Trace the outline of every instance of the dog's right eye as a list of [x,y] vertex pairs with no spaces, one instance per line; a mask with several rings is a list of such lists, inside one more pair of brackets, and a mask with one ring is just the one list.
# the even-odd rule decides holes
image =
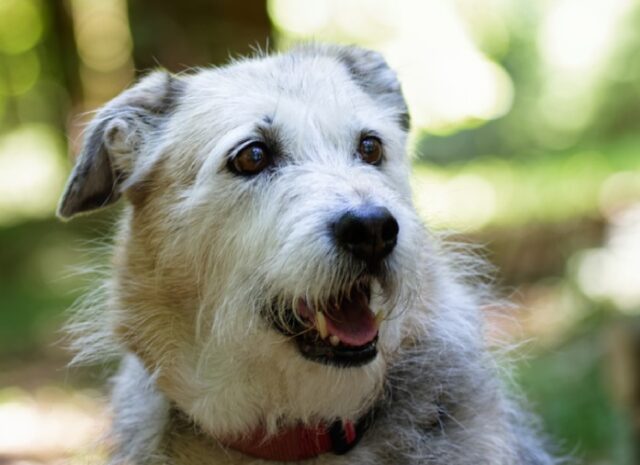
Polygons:
[[229,167],[236,173],[246,175],[253,175],[259,173],[271,164],[272,160],[271,154],[265,144],[257,142],[250,144],[239,151],[230,161]]
[[369,136],[362,139],[359,146],[358,150],[358,154],[361,160],[362,160],[366,163],[373,165],[379,165],[383,158],[383,154],[382,143],[377,137]]

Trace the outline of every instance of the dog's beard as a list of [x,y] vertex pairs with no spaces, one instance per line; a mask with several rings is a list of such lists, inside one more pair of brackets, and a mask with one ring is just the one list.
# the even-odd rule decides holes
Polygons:
[[[204,360],[210,350],[217,351],[239,346],[241,351],[249,350],[246,356],[257,360],[278,352],[271,344],[282,344],[295,350],[287,352],[287,358],[296,355],[311,361],[335,366],[352,367],[365,365],[372,361],[380,351],[390,353],[397,342],[404,310],[413,307],[418,278],[416,257],[400,244],[392,254],[373,269],[364,262],[325,244],[321,239],[315,239],[315,243],[301,247],[294,241],[286,240],[270,254],[256,253],[255,257],[246,256],[233,260],[216,260],[220,249],[215,248],[204,277],[205,282],[216,282],[215,286],[204,286],[197,325],[200,330]],[[220,264],[226,262],[235,266],[223,270]],[[256,346],[258,340],[270,341]],[[238,250],[240,257],[246,251]]]
[[[308,328],[311,322],[296,305],[303,301],[319,306],[332,301],[347,300],[359,293],[368,292],[366,303],[372,311],[385,310],[385,317],[393,319],[399,301],[395,273],[390,268],[373,276],[358,270],[352,273],[345,270],[341,276],[349,276],[345,282],[329,281],[333,288],[313,280],[308,295],[295,295],[279,286],[264,284],[264,277],[258,276],[256,268],[250,280],[233,277],[233,282],[243,281],[248,287],[234,295],[243,295],[244,299],[228,299],[221,313],[217,313],[218,322],[198,350],[198,363],[194,373],[181,376],[186,379],[199,379],[196,397],[185,402],[185,410],[194,415],[213,432],[221,428],[240,431],[256,421],[263,421],[269,425],[280,420],[309,422],[339,418],[356,418],[368,409],[381,392],[386,363],[381,350],[374,359],[367,359],[366,354],[359,360],[357,354],[345,363],[345,357],[336,357],[343,363],[328,363],[326,352],[311,360],[301,352],[297,336],[317,338]],[[223,395],[230,396],[227,385],[221,389],[217,380],[217,373],[226,373],[224,382],[234,386],[232,398],[247,409],[239,419],[237,424],[219,420],[220,415],[226,415],[225,406],[216,404],[217,395],[207,394],[210,385],[212,392],[222,389]],[[246,386],[238,380],[246,377],[249,372],[254,380]],[[277,327],[279,321],[283,322],[286,333]],[[326,347],[333,347],[328,338],[323,341]],[[341,367],[355,367],[346,374]],[[316,398],[317,392],[324,392],[320,398]],[[216,411],[215,415],[204,412]]]

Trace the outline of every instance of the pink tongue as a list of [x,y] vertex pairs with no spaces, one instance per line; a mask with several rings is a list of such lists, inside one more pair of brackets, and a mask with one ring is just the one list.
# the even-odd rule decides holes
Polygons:
[[372,341],[376,336],[378,332],[375,321],[375,316],[368,305],[368,300],[364,293],[360,292],[355,292],[339,302],[335,309],[329,312],[325,312],[327,324],[327,328],[329,335],[336,335],[344,345],[357,347],[365,345]]

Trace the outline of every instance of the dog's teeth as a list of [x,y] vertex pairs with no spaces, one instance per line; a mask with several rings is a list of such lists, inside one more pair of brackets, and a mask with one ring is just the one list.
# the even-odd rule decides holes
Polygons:
[[379,310],[375,316],[375,327],[379,329],[382,322],[385,318],[385,315],[383,311],[381,310]]
[[316,320],[315,318],[317,331],[319,332],[321,338],[324,339],[328,336],[328,332],[326,319],[323,313],[317,310],[316,315]]
[[330,342],[332,346],[338,346],[340,342],[340,341],[339,337],[335,335],[331,335],[329,339]]

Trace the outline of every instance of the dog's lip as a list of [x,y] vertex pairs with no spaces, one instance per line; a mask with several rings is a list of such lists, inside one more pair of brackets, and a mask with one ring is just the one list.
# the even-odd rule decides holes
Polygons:
[[350,347],[342,345],[335,346],[315,342],[303,337],[296,337],[296,342],[299,350],[303,357],[314,362],[341,367],[354,367],[361,366],[370,362],[377,356],[377,342],[378,338],[376,334],[375,339],[361,347]]

